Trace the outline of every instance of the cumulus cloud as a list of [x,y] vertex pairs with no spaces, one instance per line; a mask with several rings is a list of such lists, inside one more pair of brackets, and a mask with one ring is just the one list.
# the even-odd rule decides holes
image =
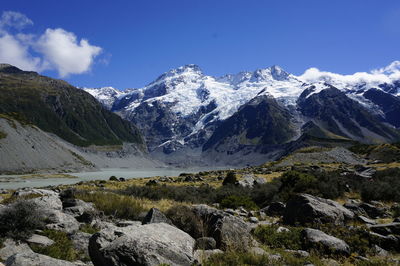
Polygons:
[[103,50],[99,47],[90,45],[88,41],[82,38],[78,43],[77,37],[73,33],[60,29],[47,29],[45,33],[38,40],[35,48],[42,53],[46,61],[47,61],[58,70],[62,77],[72,74],[79,74],[88,71],[93,62],[94,58]]
[[4,34],[3,36],[0,36],[0,62],[2,62],[17,66],[22,69],[39,71],[42,70],[44,65],[39,57],[34,57],[30,55],[28,51],[29,47],[25,45],[12,35],[8,34]]
[[[102,48],[90,44],[88,40],[84,39],[79,40],[75,34],[60,28],[54,29],[48,28],[43,34],[38,35],[22,33],[21,29],[34,23],[31,20],[21,13],[10,11],[5,11],[0,20],[0,63],[8,63],[16,66],[22,69],[36,71],[40,72],[44,70],[56,70],[62,78],[72,74],[81,74],[89,71],[94,62],[95,58],[101,53]],[[19,33],[13,34],[7,28],[19,29]]]

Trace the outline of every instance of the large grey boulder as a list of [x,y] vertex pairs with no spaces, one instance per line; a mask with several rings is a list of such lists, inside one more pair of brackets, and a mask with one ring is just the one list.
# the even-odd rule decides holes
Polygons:
[[316,223],[332,223],[338,225],[343,225],[347,221],[355,218],[354,213],[336,202],[331,200],[318,197],[307,194],[299,194],[290,199],[288,203],[287,203],[283,218],[284,223],[293,225],[298,224],[302,225]]
[[7,239],[3,242],[3,246],[0,250],[0,261],[5,261],[10,257],[15,254],[33,253],[31,252],[33,252],[29,246],[25,243],[17,243],[13,240],[11,239]]
[[60,260],[47,256],[40,254],[35,253],[31,252],[33,253],[28,253],[16,254],[8,258],[6,262],[5,263],[6,266],[76,266],[77,264],[68,261]]
[[302,231],[302,235],[305,248],[310,249],[316,248],[317,250],[322,248],[325,253],[331,254],[350,255],[350,248],[348,244],[342,240],[335,237],[329,235],[319,230],[307,228]]
[[79,230],[80,225],[78,221],[71,215],[61,212],[63,211],[53,210],[49,210],[47,213],[47,223],[46,228],[61,231],[68,233],[73,233]]
[[224,250],[232,248],[236,250],[246,250],[252,246],[254,241],[251,235],[252,227],[241,218],[236,216],[231,215],[223,211],[204,205],[193,205],[193,211],[198,218],[204,224],[206,235],[215,239],[217,244],[217,248]]
[[172,225],[172,221],[165,216],[166,215],[156,208],[151,208],[145,217],[142,222],[143,224],[158,223],[166,223]]
[[152,224],[128,226],[129,227],[109,227],[95,234],[90,238],[89,245],[89,254],[95,266],[110,266],[117,265],[121,266],[136,265],[158,265],[162,264],[177,265],[190,265],[195,261],[193,256],[195,241],[190,235],[170,225],[163,223],[152,223]]

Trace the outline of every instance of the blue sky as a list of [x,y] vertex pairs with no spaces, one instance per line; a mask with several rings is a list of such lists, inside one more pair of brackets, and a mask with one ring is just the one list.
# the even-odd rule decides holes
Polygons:
[[[383,67],[400,58],[400,0],[304,0],[269,1],[253,0],[156,0],[110,1],[75,0],[61,1],[48,0],[32,1],[13,0],[3,1],[0,11],[14,11],[23,14],[33,22],[22,29],[8,28],[6,34],[16,37],[18,33],[36,36],[34,49],[26,41],[27,55],[42,61],[35,65],[43,74],[64,79],[77,86],[95,87],[113,86],[121,89],[144,86],[169,69],[192,63],[200,66],[206,74],[215,76],[277,65],[294,74],[301,74],[309,67],[316,67],[322,70],[347,74]],[[70,56],[67,68],[63,67],[62,57],[52,58],[60,54],[48,52],[58,37],[66,35],[73,32],[78,42],[83,38],[89,41],[88,51],[92,60],[81,66],[79,56]]]

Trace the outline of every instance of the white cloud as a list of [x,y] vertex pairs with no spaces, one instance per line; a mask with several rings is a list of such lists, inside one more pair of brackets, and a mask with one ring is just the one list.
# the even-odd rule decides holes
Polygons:
[[30,25],[34,25],[33,24],[32,20],[31,20],[23,14],[18,12],[10,11],[4,11],[2,14],[0,21],[0,29],[4,29],[6,27],[12,27],[20,30],[26,26]]
[[60,28],[56,29],[48,29],[41,35],[28,34],[19,32],[13,35],[7,28],[14,28],[20,30],[26,26],[34,24],[31,20],[21,13],[10,11],[5,11],[0,20],[0,63],[6,63],[14,65],[24,70],[30,70],[39,72],[50,69],[58,71],[59,75],[63,77],[73,74],[81,74],[89,71],[94,62],[95,58],[101,53],[102,48],[90,44],[88,40],[84,39],[78,39],[75,34]]
[[0,36],[0,62],[7,63],[16,66],[25,70],[34,71],[39,71],[43,69],[43,64],[41,58],[31,56],[28,51],[29,47],[25,45],[13,36],[8,34],[4,34],[3,36]]
[[359,72],[349,75],[343,75],[330,72],[322,71],[316,68],[311,68],[306,70],[299,78],[304,81],[310,83],[321,81],[336,84],[338,83],[347,84],[366,83],[371,85],[375,85],[383,83],[391,83],[392,81],[400,78],[400,61],[395,61],[388,66],[380,69],[373,70],[370,72]]
[[46,31],[38,40],[35,47],[40,53],[42,53],[46,61],[47,61],[58,70],[61,76],[64,77],[70,74],[80,74],[88,71],[93,63],[94,59],[102,50],[100,47],[90,45],[88,41],[82,38],[78,43],[77,37],[73,33],[60,29],[47,29]]

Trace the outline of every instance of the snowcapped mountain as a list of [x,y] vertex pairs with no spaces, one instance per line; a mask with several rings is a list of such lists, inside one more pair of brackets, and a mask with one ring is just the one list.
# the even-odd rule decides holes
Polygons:
[[125,93],[112,87],[104,87],[100,88],[83,88],[83,90],[84,90],[92,95],[104,106],[108,109],[110,110],[112,107],[114,103],[120,96],[125,94]]
[[[252,144],[273,145],[282,144],[293,141],[302,134],[302,125],[312,121],[314,125],[330,132],[335,136],[367,142],[392,141],[397,138],[397,131],[393,131],[400,123],[400,62],[397,61],[382,69],[350,75],[343,75],[320,71],[314,68],[308,70],[302,75],[296,76],[286,72],[277,66],[218,77],[205,75],[197,65],[187,65],[168,71],[143,88],[120,91],[110,87],[85,90],[98,99],[104,106],[136,124],[144,132],[150,151],[168,154],[187,149],[200,151],[211,147],[223,147],[219,141],[234,141],[246,145]],[[332,97],[346,104],[329,101],[323,97]],[[270,131],[273,136],[286,136],[272,139],[263,131]],[[235,136],[220,127],[230,127]],[[255,120],[249,123],[253,115],[259,118],[260,124]],[[273,130],[278,124],[284,132]],[[264,107],[252,108],[256,102]],[[347,123],[346,118],[352,119],[352,123]],[[368,116],[368,119],[361,119],[360,116]],[[254,133],[255,129],[265,133]],[[331,114],[333,119],[327,119]]]

